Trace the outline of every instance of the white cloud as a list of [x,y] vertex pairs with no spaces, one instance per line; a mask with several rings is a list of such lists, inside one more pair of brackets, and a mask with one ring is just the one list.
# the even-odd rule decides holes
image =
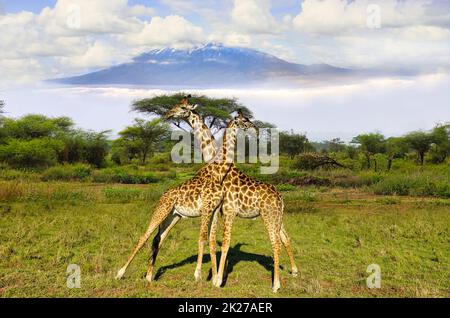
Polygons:
[[252,37],[247,34],[243,34],[236,31],[230,31],[227,33],[223,34],[219,36],[215,35],[210,38],[211,41],[216,42],[220,42],[227,46],[236,47],[247,47],[251,46],[252,42]]
[[54,7],[46,7],[40,13],[24,12],[0,15],[0,74],[0,86],[20,84],[27,81],[31,82],[74,73],[80,73],[128,60],[150,46],[168,45],[173,46],[197,43],[204,40],[202,29],[180,16],[172,15],[166,17],[152,16],[156,13],[153,8],[141,5],[129,5],[127,0],[58,0]]
[[146,22],[144,26],[140,32],[128,34],[122,38],[129,43],[135,45],[173,45],[179,43],[197,43],[203,41],[205,38],[201,28],[192,24],[184,18],[176,15],[171,15],[164,18],[158,17],[153,17],[150,22]]
[[[58,0],[54,6],[45,8],[39,13],[23,12],[0,14],[0,86],[87,72],[94,69],[128,61],[134,56],[152,48],[164,46],[185,47],[208,41],[222,42],[226,45],[249,47],[262,50],[288,60],[305,64],[312,63],[325,63],[345,67],[391,69],[398,68],[433,72],[437,69],[448,68],[450,64],[449,15],[446,5],[434,5],[441,1],[421,0],[304,0],[298,13],[279,10],[284,6],[277,3],[275,10],[276,20],[272,13],[270,0],[240,0],[220,2],[212,0],[193,1],[185,0],[159,0],[172,14],[160,17],[154,8],[143,5],[133,5],[126,0]],[[368,4],[379,4],[381,11],[381,29],[369,29],[366,25]]]
[[38,18],[39,24],[44,25],[47,33],[56,35],[65,34],[104,33],[110,34],[113,33],[124,33],[138,30],[142,23],[136,16],[146,16],[154,14],[154,9],[140,5],[136,6],[128,6],[127,0],[98,0],[94,1],[86,0],[58,0],[54,8],[47,7],[39,14]]
[[394,0],[356,0],[352,1],[342,0],[304,0],[301,5],[301,12],[293,20],[294,27],[301,32],[306,32],[310,34],[341,34],[344,32],[353,32],[363,29],[368,29],[368,20],[375,16],[380,16],[380,28],[393,27],[399,27],[432,23],[443,23],[448,22],[449,15],[430,15],[430,11],[428,10],[429,0],[400,1]]
[[[381,70],[407,70],[415,72],[432,72],[450,65],[449,31],[448,26],[444,26],[450,19],[448,13],[437,11],[430,0],[399,1],[395,0],[356,0],[352,1],[342,0],[305,0],[301,6],[301,11],[292,21],[293,27],[302,39],[301,47],[303,52],[312,57],[319,57],[321,62],[343,67],[362,68],[377,68]],[[373,17],[379,14],[379,29],[372,23],[378,19]]]
[[234,0],[234,7],[231,14],[233,22],[238,26],[244,30],[251,33],[276,33],[280,31],[280,26],[271,14],[271,5],[270,0]]
[[89,45],[83,53],[75,56],[67,57],[62,57],[60,60],[60,64],[65,66],[73,70],[95,68],[111,66],[115,61],[119,58],[120,54],[116,48],[110,45],[103,43],[99,41],[95,41],[92,45]]

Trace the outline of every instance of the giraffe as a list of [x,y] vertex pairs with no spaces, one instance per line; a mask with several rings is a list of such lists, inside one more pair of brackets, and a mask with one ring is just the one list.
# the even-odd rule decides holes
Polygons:
[[[226,257],[229,247],[233,220],[235,215],[245,218],[255,218],[259,215],[261,215],[273,247],[274,253],[274,272],[273,291],[275,292],[280,288],[279,277],[279,267],[280,239],[289,256],[291,267],[291,272],[293,276],[297,276],[298,270],[296,266],[291,247],[290,239],[283,225],[282,220],[284,205],[281,195],[273,186],[253,179],[237,169],[233,163],[230,169],[223,182],[225,196],[222,207],[222,213],[225,221],[224,232],[224,238],[222,244],[222,250],[221,265],[217,273],[216,244],[217,215],[214,215],[210,232],[210,250],[213,278],[213,284],[217,287],[221,286]],[[202,148],[208,146],[208,152],[204,153],[204,156],[210,154],[211,148],[216,146],[213,135],[204,123],[202,118],[195,110],[196,106],[190,105],[187,98],[183,102],[177,105],[166,114],[166,118],[180,118],[185,120],[192,127],[195,136],[200,136]],[[201,264],[197,263],[197,271],[201,270]]]
[[148,282],[152,282],[153,270],[157,255],[162,242],[165,238],[170,230],[182,217],[201,217],[200,233],[198,244],[198,263],[195,274],[197,281],[200,276],[201,263],[203,256],[204,246],[207,240],[211,227],[211,220],[215,219],[217,211],[223,199],[222,187],[222,183],[232,164],[232,158],[236,141],[237,129],[245,129],[256,128],[250,121],[241,114],[240,114],[231,121],[228,124],[222,147],[220,152],[216,153],[213,160],[200,169],[194,177],[179,186],[165,192],[159,201],[151,218],[150,223],[145,233],[140,238],[136,246],[124,266],[118,271],[116,279],[121,279],[125,273],[128,267],[136,255],[146,242],[154,231],[159,228],[158,233],[155,238],[152,247],[153,252],[147,272],[146,278]]

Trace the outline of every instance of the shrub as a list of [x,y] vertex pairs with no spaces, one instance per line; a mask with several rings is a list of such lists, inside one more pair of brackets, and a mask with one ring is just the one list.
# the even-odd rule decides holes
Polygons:
[[48,169],[43,173],[42,178],[43,181],[53,181],[58,180],[62,181],[79,180],[77,181],[86,180],[91,174],[92,170],[90,166],[85,164],[78,164],[74,165],[70,165],[58,166],[52,167]]
[[331,167],[341,167],[341,168],[345,167],[334,159],[328,156],[315,153],[305,153],[300,155],[294,165],[295,168],[303,170],[313,170],[322,167],[330,168]]
[[276,186],[277,190],[282,191],[291,191],[297,189],[297,187],[291,184],[280,184]]
[[72,177],[72,172],[68,169],[63,166],[56,166],[46,170],[43,174],[41,178],[44,181],[64,180],[66,181],[71,179]]
[[57,161],[57,153],[63,149],[64,145],[61,141],[48,138],[40,138],[42,139],[23,140],[11,139],[4,145],[0,146],[0,161],[4,161],[13,167],[45,167],[54,165]]
[[375,194],[388,195],[401,195],[424,196],[436,196],[450,198],[450,184],[448,177],[436,174],[429,171],[427,172],[420,172],[412,174],[400,174],[400,173],[389,175],[379,182],[374,184],[372,188]]

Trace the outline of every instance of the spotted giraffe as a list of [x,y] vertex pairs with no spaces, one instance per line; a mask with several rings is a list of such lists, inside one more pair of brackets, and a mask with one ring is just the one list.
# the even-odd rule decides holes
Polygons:
[[[211,220],[215,219],[215,215],[224,198],[222,186],[225,177],[230,170],[232,164],[237,131],[239,129],[245,129],[256,128],[250,121],[241,114],[228,123],[223,145],[220,152],[216,153],[213,160],[200,169],[194,177],[175,188],[169,190],[163,194],[156,207],[146,231],[141,237],[126,263],[118,272],[116,279],[122,278],[126,270],[136,255],[146,242],[154,231],[159,228],[153,244],[153,254],[147,272],[146,279],[150,282],[152,279],[153,270],[157,255],[162,242],[172,227],[183,217],[201,217],[201,222],[198,249],[198,262],[197,269],[201,268],[201,263],[203,256],[204,246],[207,240],[211,227]],[[200,272],[196,269],[196,279],[200,278]]]
[[[225,194],[222,210],[224,221],[224,236],[222,244],[222,255],[219,270],[217,274],[216,245],[217,214],[214,215],[210,233],[210,248],[213,278],[214,285],[219,287],[222,283],[225,260],[229,247],[233,220],[236,215],[245,218],[254,218],[260,215],[268,231],[274,254],[274,274],[273,289],[275,293],[280,288],[279,275],[279,264],[280,240],[288,253],[291,265],[291,272],[295,277],[298,272],[293,255],[289,237],[283,225],[282,220],[284,205],[281,195],[273,186],[253,179],[237,169],[233,164],[224,180],[223,187]],[[215,139],[201,117],[195,110],[195,106],[189,104],[187,97],[167,113],[166,118],[182,118],[192,127],[194,134],[200,141],[205,159],[209,156],[214,146],[213,152],[217,152]],[[201,263],[197,263],[197,276],[201,269]]]

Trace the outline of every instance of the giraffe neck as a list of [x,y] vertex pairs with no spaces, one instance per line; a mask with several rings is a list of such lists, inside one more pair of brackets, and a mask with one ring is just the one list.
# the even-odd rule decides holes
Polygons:
[[204,161],[208,163],[212,161],[216,157],[217,153],[217,146],[214,137],[211,133],[209,128],[204,124],[202,117],[198,114],[191,112],[189,117],[187,121],[193,130],[195,139],[200,143]]
[[216,155],[214,159],[212,164],[216,165],[215,166],[215,170],[217,174],[216,176],[221,183],[227,174],[234,165],[234,150],[236,142],[238,129],[233,127],[234,128],[227,128],[224,133],[223,142],[222,147]]

